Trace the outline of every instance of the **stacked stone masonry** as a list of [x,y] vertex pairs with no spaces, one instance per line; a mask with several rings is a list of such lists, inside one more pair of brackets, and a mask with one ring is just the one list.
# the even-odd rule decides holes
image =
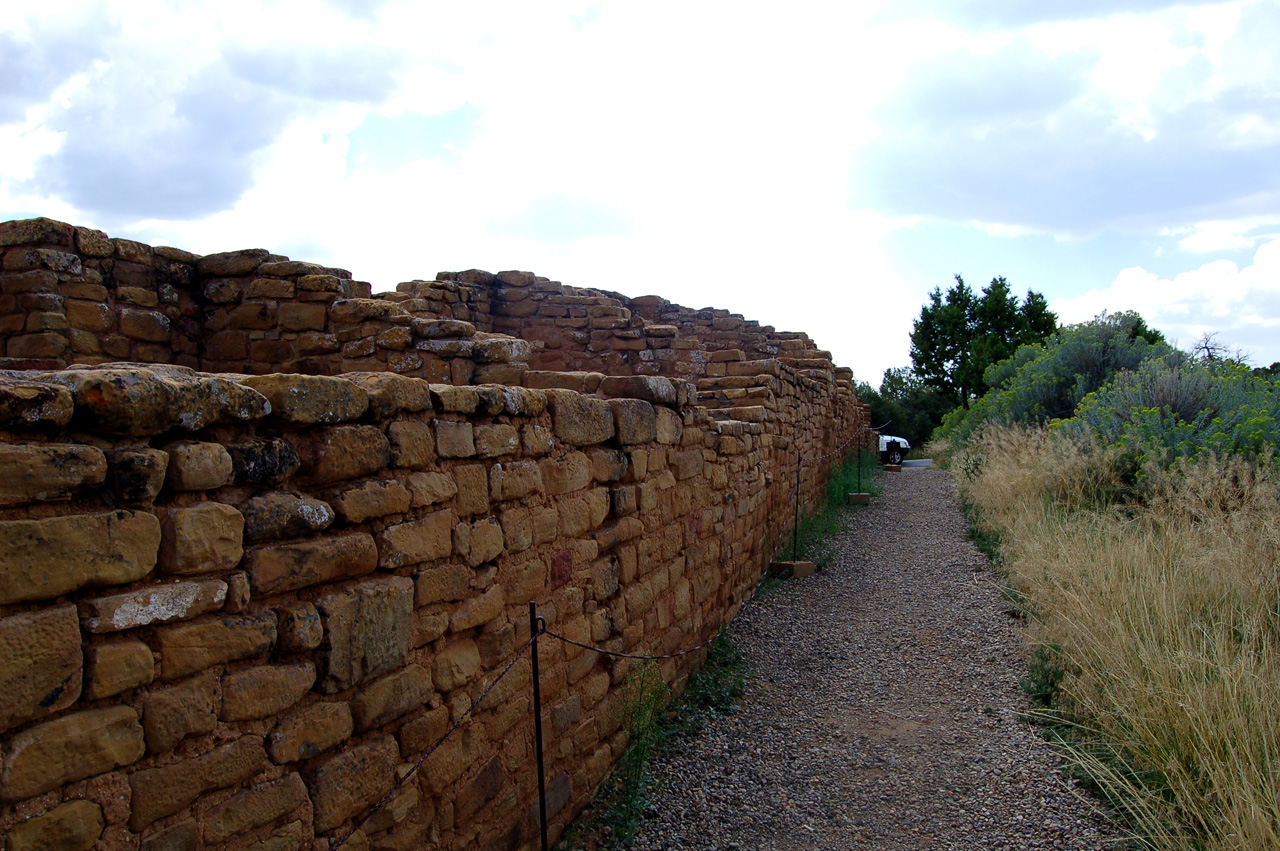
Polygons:
[[[779,333],[720,310],[689,310],[659,299],[572,288],[523,272],[451,272],[377,296],[348,273],[253,250],[200,257],[42,219],[0,223],[0,695],[0,827],[6,849],[318,849],[345,835],[390,791],[393,797],[343,846],[352,849],[528,849],[537,847],[530,662],[527,654],[411,778],[405,776],[529,641],[528,602],[536,601],[550,628],[583,643],[633,653],[671,654],[713,636],[753,591],[790,519],[799,455],[826,460],[799,465],[802,501],[818,499],[839,449],[865,433],[865,408],[854,398],[851,377],[802,334]],[[620,713],[631,662],[546,639],[540,653],[553,837],[582,808],[627,744]],[[701,654],[662,663],[662,677],[679,691]]]

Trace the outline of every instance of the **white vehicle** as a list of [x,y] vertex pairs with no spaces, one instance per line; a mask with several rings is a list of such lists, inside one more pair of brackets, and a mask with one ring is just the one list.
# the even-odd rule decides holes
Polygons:
[[904,438],[886,435],[879,435],[879,450],[881,463],[890,464],[900,464],[905,456],[911,449],[909,442]]

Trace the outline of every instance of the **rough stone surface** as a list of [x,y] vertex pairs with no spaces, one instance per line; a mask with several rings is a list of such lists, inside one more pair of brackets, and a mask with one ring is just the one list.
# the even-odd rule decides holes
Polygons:
[[87,446],[55,444],[0,444],[0,506],[16,505],[30,502],[66,500],[83,488],[100,484],[105,480],[107,469],[106,457],[101,450]]
[[271,405],[271,416],[298,425],[326,424],[344,422],[359,418],[369,407],[369,394],[358,383],[339,378],[320,376],[274,374],[242,378],[240,382],[265,396]]
[[209,502],[189,508],[170,509],[165,513],[163,523],[163,543],[160,551],[159,566],[164,572],[185,575],[226,571],[237,565],[243,553],[244,516],[232,506]]
[[151,682],[154,678],[154,660],[150,648],[141,641],[134,639],[121,639],[91,645],[85,649],[85,675],[84,694],[87,699],[95,700],[114,695]]
[[47,599],[90,585],[122,584],[144,578],[155,566],[161,539],[159,520],[151,514],[120,510],[107,513],[34,520],[0,522],[0,604]]
[[314,602],[323,620],[328,644],[318,655],[323,668],[322,689],[328,693],[338,692],[402,667],[407,659],[413,601],[413,581],[407,578],[395,576],[373,578],[351,582],[320,595]]
[[258,615],[242,615],[207,618],[189,623],[164,627],[157,630],[156,639],[161,658],[161,677],[166,680],[177,679],[218,664],[248,658],[269,650],[275,641],[276,630],[274,617]]
[[61,605],[48,609],[12,615],[0,619],[0,694],[5,698],[0,703],[0,732],[22,722],[58,712],[72,705],[80,697],[82,681],[82,661],[79,626],[74,605]]
[[453,548],[451,534],[454,518],[452,511],[444,510],[435,512],[416,520],[390,526],[378,535],[378,564],[385,568],[394,568],[431,561],[451,555]]
[[549,407],[552,411],[554,433],[557,438],[572,446],[583,446],[602,443],[614,436],[614,425],[612,409],[607,401],[590,397],[568,390],[546,390]]
[[372,537],[364,533],[353,533],[347,535],[326,537],[293,543],[272,544],[249,549],[244,558],[244,568],[249,574],[253,591],[258,594],[267,595],[298,589],[321,583],[359,575],[373,571],[378,565],[378,552]]
[[284,607],[278,610],[277,633],[277,648],[283,652],[300,652],[314,649],[319,646],[323,637],[323,628],[318,611],[312,603],[304,602]]
[[132,813],[129,824],[136,832],[164,817],[180,811],[204,793],[242,783],[257,774],[267,762],[261,737],[246,735],[201,756],[161,768],[138,771],[130,775]]
[[309,662],[299,664],[262,666],[238,670],[222,677],[222,701],[220,716],[224,721],[240,721],[277,715],[296,704],[311,688],[316,679],[315,666]]
[[144,700],[142,723],[148,750],[152,754],[163,753],[172,749],[187,736],[213,732],[217,725],[218,707],[218,678],[210,671],[176,685],[151,691]]
[[251,540],[300,536],[322,531],[328,527],[335,518],[335,513],[328,504],[318,499],[284,492],[272,492],[249,499],[241,508],[244,524],[244,537]]
[[227,595],[227,584],[220,580],[201,580],[197,581],[181,581],[147,587],[132,591],[82,600],[80,606],[85,629],[93,633],[116,632],[147,625],[188,619],[222,607]]
[[167,446],[168,462],[166,474],[166,485],[175,490],[187,491],[210,490],[220,488],[231,481],[234,471],[232,459],[225,447],[215,443],[188,442]]
[[45,814],[28,820],[13,828],[6,840],[5,851],[88,851],[95,846],[106,826],[101,807],[92,801],[78,800],[61,805]]
[[267,738],[267,749],[273,763],[288,763],[311,758],[349,738],[353,730],[353,721],[350,705],[345,702],[314,704],[281,719]]
[[13,737],[7,745],[0,774],[0,799],[8,801],[22,800],[71,782],[106,772],[120,766],[130,765],[143,755],[145,748],[143,733],[134,710],[126,705],[106,709],[83,711],[27,728]]
[[356,730],[360,731],[379,726],[425,704],[433,693],[432,673],[421,665],[411,664],[406,667],[365,685],[352,700],[351,709]]
[[323,833],[333,829],[375,802],[391,789],[395,779],[394,768],[399,753],[395,741],[389,736],[382,736],[322,762],[307,771],[306,781],[314,808],[314,824],[317,833]]
[[330,484],[367,476],[388,466],[390,462],[390,443],[380,430],[371,426],[334,426],[313,434],[298,447],[301,464],[299,474],[307,483],[315,485]]
[[214,844],[222,843],[233,836],[271,822],[294,811],[307,802],[307,789],[297,773],[290,773],[276,781],[255,786],[237,794],[211,812],[205,821],[204,835],[206,842]]

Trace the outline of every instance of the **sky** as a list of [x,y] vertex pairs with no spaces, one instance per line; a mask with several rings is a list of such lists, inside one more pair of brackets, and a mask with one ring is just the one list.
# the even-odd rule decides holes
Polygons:
[[380,291],[448,269],[528,270],[568,284],[728,309],[782,330],[803,330],[860,379],[877,386],[885,369],[909,364],[909,331],[930,291],[961,273],[976,290],[996,275],[1045,295],[1064,324],[1132,308],[1184,348],[1206,333],[1264,366],[1280,359],[1280,50],[1280,0],[1179,4],[1154,0],[914,0],[768,4],[607,0],[453,3],[386,0],[65,0],[0,17],[0,220],[43,215],[138,240],[206,253],[252,247],[348,269]]

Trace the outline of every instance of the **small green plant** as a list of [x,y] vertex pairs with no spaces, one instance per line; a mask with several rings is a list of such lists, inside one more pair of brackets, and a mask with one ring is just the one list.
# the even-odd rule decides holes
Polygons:
[[689,739],[699,734],[710,719],[732,711],[747,682],[747,660],[725,630],[712,645],[702,667],[690,680],[682,696],[668,706],[670,692],[653,661],[642,662],[633,669],[624,706],[624,725],[630,735],[628,748],[594,802],[566,832],[557,849],[597,848],[618,851],[629,848],[651,802],[650,796],[655,782],[648,769],[654,756],[678,752]]
[[1028,664],[1028,673],[1021,679],[1020,684],[1023,690],[1037,705],[1047,708],[1052,707],[1061,687],[1065,674],[1061,660],[1061,648],[1054,645],[1039,645],[1034,648]]
[[853,508],[847,505],[848,493],[863,492],[877,495],[882,491],[876,479],[878,465],[874,454],[865,450],[851,455],[833,468],[829,476],[823,500],[809,513],[801,516],[798,534],[793,537],[798,540],[798,553],[792,535],[788,531],[780,549],[795,560],[813,561],[820,570],[830,566],[836,554],[834,539],[842,531],[845,514]]

